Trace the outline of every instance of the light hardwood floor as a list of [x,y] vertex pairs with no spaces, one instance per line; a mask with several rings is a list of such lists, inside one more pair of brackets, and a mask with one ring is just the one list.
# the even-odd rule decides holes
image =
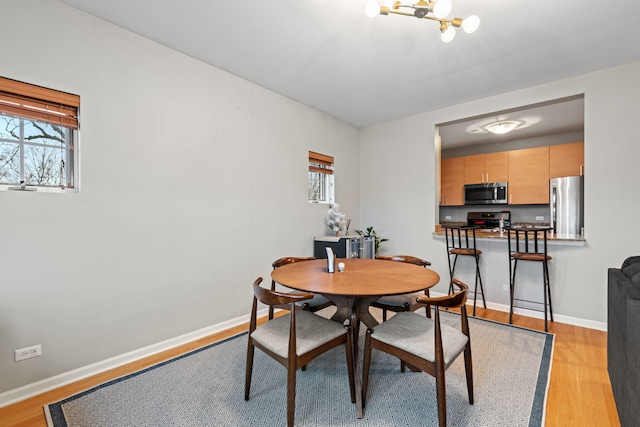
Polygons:
[[[551,377],[547,406],[546,427],[573,426],[589,427],[620,426],[607,371],[606,336],[605,332],[556,323],[551,323],[548,331],[556,335]],[[0,426],[46,426],[43,405],[57,401],[98,384],[144,368],[216,341],[246,330],[247,324],[148,358],[42,394],[12,405],[0,409]],[[544,330],[544,320],[515,315],[514,324],[531,329]],[[485,309],[478,309],[477,316],[501,322],[508,322],[508,313]]]

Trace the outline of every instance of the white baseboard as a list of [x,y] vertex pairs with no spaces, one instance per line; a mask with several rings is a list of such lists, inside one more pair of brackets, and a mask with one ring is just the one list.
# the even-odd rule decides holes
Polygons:
[[[0,408],[78,381],[109,370],[153,355],[231,328],[249,322],[249,315],[245,315],[167,340],[95,363],[23,386],[0,394]],[[259,311],[259,316],[267,316],[267,308]]]
[[[567,324],[596,330],[607,331],[607,322],[599,322],[591,320],[562,315],[554,314],[554,322]],[[514,308],[514,313],[534,318],[544,319],[544,313],[540,311],[530,310],[523,308]],[[498,311],[506,312],[508,313],[510,308],[509,305],[487,302],[487,308]],[[444,293],[436,293],[432,292],[431,296],[444,296]],[[467,305],[472,307],[473,301],[471,300],[467,300]]]
[[[249,314],[214,325],[127,353],[117,356],[61,374],[5,392],[0,394],[0,408],[89,377],[146,357],[150,356],[231,328],[249,322]],[[607,331],[607,323],[555,314],[554,318],[555,322],[598,330]],[[544,318],[543,312],[516,308],[513,313],[535,318]],[[509,306],[503,304],[487,303],[488,308],[499,311],[509,312]],[[260,312],[259,316],[267,316],[267,308]]]
[[[554,314],[554,323],[562,323],[596,330],[607,331],[607,322],[598,322],[586,319]],[[514,308],[514,314],[517,314],[534,318],[544,319],[544,312],[534,310],[530,310],[522,308]],[[507,305],[487,302],[487,308],[498,311],[509,312],[510,307]],[[467,305],[473,305],[473,301],[468,301]]]

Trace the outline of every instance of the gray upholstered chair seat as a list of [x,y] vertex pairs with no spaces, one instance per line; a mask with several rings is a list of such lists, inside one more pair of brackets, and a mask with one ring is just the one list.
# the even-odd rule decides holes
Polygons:
[[[298,310],[296,314],[296,354],[300,356],[316,348],[325,343],[345,334],[345,329],[342,324],[319,316],[308,311]],[[288,354],[289,333],[290,325],[290,314],[287,314],[270,321],[258,327],[252,334],[253,339],[266,348],[280,356],[286,358]]]
[[[373,335],[377,340],[403,349],[423,359],[430,361],[435,361],[434,335],[435,329],[433,320],[411,312],[399,312],[389,320],[375,327]],[[445,367],[448,367],[465,348],[468,338],[461,330],[441,323]]]
[[403,307],[407,303],[411,304],[415,304],[417,298],[421,296],[425,296],[425,291],[420,291],[408,294],[395,295],[387,296],[379,298],[376,302],[390,306]]
[[[363,358],[363,373],[362,402],[364,407],[366,402],[373,348],[400,359],[403,363],[411,366],[413,370],[425,372],[436,378],[436,391],[439,427],[446,427],[446,405],[445,371],[459,355],[463,354],[467,384],[469,403],[473,404],[473,371],[471,355],[471,344],[466,306],[468,286],[454,277],[451,283],[460,290],[456,292],[442,297],[433,298],[425,296],[419,299],[420,303],[434,307],[433,319],[407,311],[397,313],[389,320],[367,330]],[[442,308],[450,309],[459,308],[460,329],[455,328],[442,321],[440,313]],[[416,390],[412,387],[407,389],[409,393]]]
[[[311,308],[320,307],[324,307],[333,304],[331,300],[324,296],[319,294],[315,294],[311,299],[296,303],[296,305],[301,306],[306,306]],[[314,311],[313,309],[309,311]]]

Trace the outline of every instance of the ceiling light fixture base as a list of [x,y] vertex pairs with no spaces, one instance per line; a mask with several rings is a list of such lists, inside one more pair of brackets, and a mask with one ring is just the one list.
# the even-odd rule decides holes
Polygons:
[[478,29],[481,20],[477,16],[473,15],[465,19],[459,18],[455,18],[451,19],[447,18],[452,8],[452,4],[451,0],[420,0],[416,3],[411,5],[404,5],[399,1],[395,1],[390,7],[385,5],[380,5],[377,0],[370,0],[366,3],[365,10],[366,16],[373,17],[379,15],[387,15],[392,14],[415,17],[419,19],[426,19],[439,22],[439,26],[442,41],[449,42],[455,37],[455,31],[454,27],[462,27],[465,32],[472,33]]

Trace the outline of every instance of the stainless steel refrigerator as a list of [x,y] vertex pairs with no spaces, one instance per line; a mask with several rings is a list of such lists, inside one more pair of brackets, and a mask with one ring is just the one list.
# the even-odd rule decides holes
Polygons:
[[551,224],[558,239],[577,239],[583,237],[584,217],[584,202],[583,204],[584,191],[583,176],[569,176],[571,177],[554,178],[550,180],[550,218]]

